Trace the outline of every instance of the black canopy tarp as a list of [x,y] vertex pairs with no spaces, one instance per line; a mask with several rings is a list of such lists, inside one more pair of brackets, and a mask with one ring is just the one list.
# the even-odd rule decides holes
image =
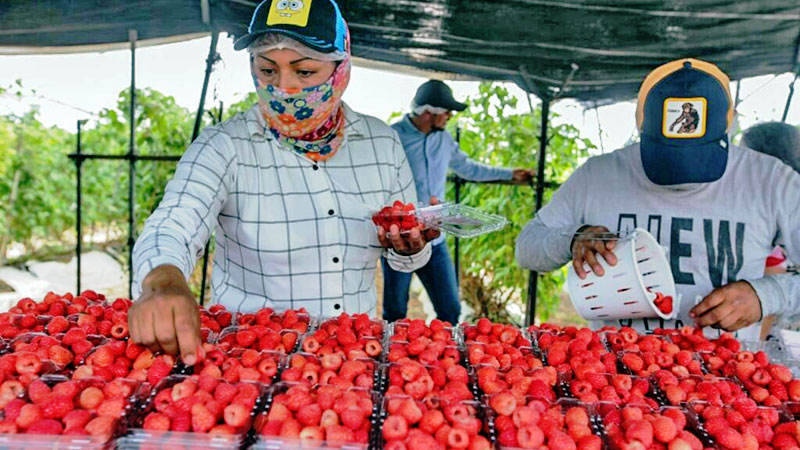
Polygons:
[[[425,70],[483,78],[510,80],[539,95],[552,96],[566,86],[562,96],[587,101],[607,101],[633,97],[644,75],[655,66],[672,59],[691,56],[715,62],[734,79],[797,70],[800,35],[800,0],[491,0],[339,0],[339,4],[351,27],[354,55],[364,59]],[[194,37],[215,29],[238,35],[243,33],[256,2],[243,0],[1,0],[0,5],[0,53],[102,50],[127,45],[129,29],[136,29],[142,44],[167,42]]]

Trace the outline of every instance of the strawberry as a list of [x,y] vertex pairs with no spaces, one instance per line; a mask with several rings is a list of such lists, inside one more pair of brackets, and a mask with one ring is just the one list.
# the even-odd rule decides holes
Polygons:
[[9,409],[7,405],[6,409],[7,419],[15,421],[17,426],[22,429],[26,429],[36,422],[44,418],[43,413],[39,407],[39,406],[32,404],[24,404],[19,410],[16,417],[14,419],[13,414],[9,414]]
[[50,419],[42,419],[32,424],[26,431],[28,434],[49,435],[61,434],[63,430],[63,426],[58,420]]
[[86,430],[90,435],[95,436],[109,437],[113,434],[115,422],[115,418],[107,416],[98,416],[87,423],[85,427]]
[[205,405],[199,403],[192,406],[191,413],[192,431],[198,433],[205,433],[215,426],[216,420],[214,416]]
[[160,431],[166,431],[170,430],[170,421],[169,417],[161,413],[155,412],[150,412],[145,418],[143,423],[143,427],[145,430]]
[[225,423],[235,428],[245,427],[249,419],[249,409],[242,405],[234,403],[224,408],[224,417]]
[[61,419],[74,409],[74,406],[71,398],[60,396],[52,398],[50,401],[42,406],[42,413],[45,418],[50,419]]
[[719,445],[726,448],[734,450],[742,448],[743,443],[741,434],[732,428],[728,427],[721,430],[713,436]]
[[95,409],[103,402],[104,398],[103,391],[96,387],[91,386],[83,390],[80,395],[79,401],[79,405],[83,408],[89,410]]
[[655,439],[663,443],[668,444],[677,437],[677,428],[674,421],[667,417],[659,417],[652,424],[653,428],[653,432]]

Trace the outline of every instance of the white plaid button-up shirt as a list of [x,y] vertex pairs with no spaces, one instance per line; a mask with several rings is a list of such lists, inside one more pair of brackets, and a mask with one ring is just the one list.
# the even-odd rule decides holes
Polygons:
[[396,270],[410,272],[424,266],[430,258],[430,244],[414,256],[402,256],[380,248],[370,214],[393,201],[416,202],[414,180],[397,134],[381,120],[354,112],[346,106],[346,142],[331,159],[317,163],[280,146],[266,128],[257,106],[219,125],[205,129],[184,154],[158,208],[146,222],[134,248],[134,297],[140,296],[142,279],[155,267],[166,264],[177,266],[188,279],[214,227],[216,243],[212,276],[213,302],[222,304],[232,311],[252,311],[264,307],[281,309],[305,307],[313,315],[337,315],[342,312],[374,314],[376,305],[374,278],[376,263],[382,251]]

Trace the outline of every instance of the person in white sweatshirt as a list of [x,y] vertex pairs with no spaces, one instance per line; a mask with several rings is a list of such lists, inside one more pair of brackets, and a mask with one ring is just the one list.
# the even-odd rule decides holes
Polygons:
[[[734,331],[740,339],[758,339],[758,322],[767,315],[800,312],[800,276],[785,274],[764,277],[765,260],[777,243],[783,246],[791,260],[800,261],[800,175],[774,157],[729,144],[728,134],[734,113],[727,76],[713,64],[695,59],[683,59],[660,66],[646,77],[639,92],[636,119],[641,132],[641,142],[591,159],[577,169],[553,196],[551,200],[523,230],[516,242],[516,257],[520,265],[531,270],[552,271],[572,260],[577,274],[584,279],[586,262],[597,275],[603,274],[598,257],[616,265],[615,241],[602,238],[604,232],[618,236],[637,228],[647,229],[666,249],[680,302],[678,319],[669,322],[662,319],[624,319],[609,325],[630,326],[642,331],[691,325]],[[669,129],[688,101],[698,113],[699,123],[693,132],[679,134]]]

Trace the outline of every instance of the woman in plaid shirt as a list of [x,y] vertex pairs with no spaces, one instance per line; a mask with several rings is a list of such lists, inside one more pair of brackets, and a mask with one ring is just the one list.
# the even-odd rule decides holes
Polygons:
[[354,112],[340,100],[350,78],[349,32],[334,0],[266,0],[256,8],[247,34],[236,41],[234,48],[250,52],[252,76],[259,96],[259,104],[225,122],[204,130],[183,156],[156,212],[148,219],[134,249],[134,277],[136,302],[129,313],[130,336],[138,343],[174,354],[180,352],[186,364],[194,364],[200,358],[199,315],[187,281],[214,228],[216,244],[212,277],[213,301],[233,310],[246,312],[269,306],[278,310],[305,307],[311,314],[376,313],[374,273],[379,256],[384,255],[395,270],[411,272],[427,264],[431,254],[429,242],[438,234],[417,229],[402,237],[396,225],[376,233],[369,214],[396,200],[417,203],[411,171],[396,133],[381,120]]

